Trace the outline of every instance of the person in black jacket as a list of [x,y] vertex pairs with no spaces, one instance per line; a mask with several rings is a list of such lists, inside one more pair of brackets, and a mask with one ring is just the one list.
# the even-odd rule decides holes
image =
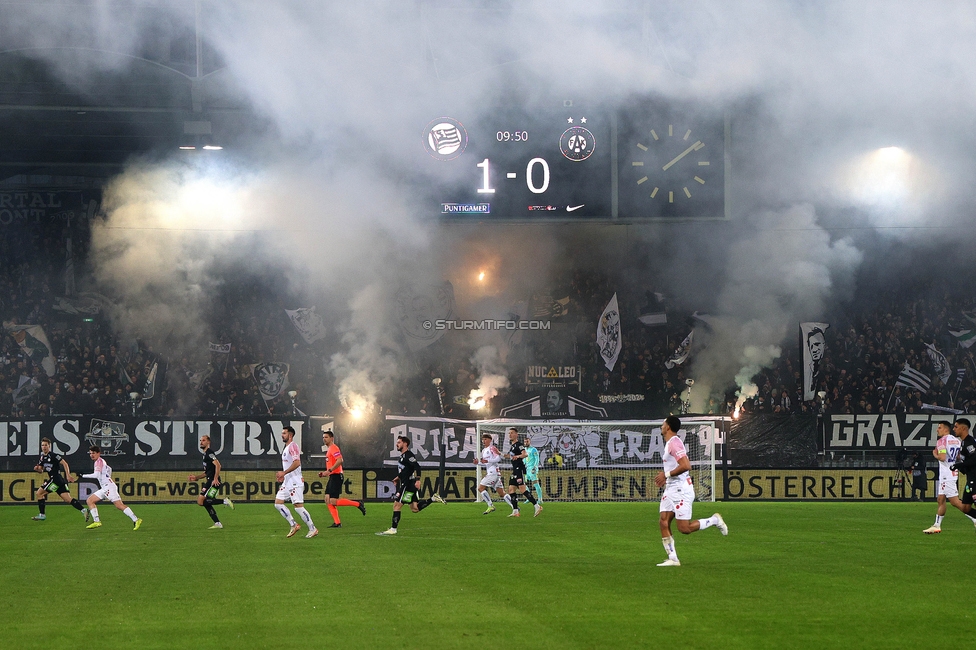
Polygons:
[[961,440],[961,447],[955,463],[951,465],[951,469],[963,473],[966,477],[966,484],[963,491],[960,510],[971,519],[976,527],[976,512],[973,512],[974,494],[976,490],[976,440],[970,433],[970,421],[965,418],[958,418],[953,426],[953,433]]

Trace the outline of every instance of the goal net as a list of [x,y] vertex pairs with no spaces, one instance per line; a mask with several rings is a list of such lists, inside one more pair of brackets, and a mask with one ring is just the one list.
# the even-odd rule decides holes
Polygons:
[[[661,491],[654,483],[654,477],[662,468],[663,437],[660,429],[664,420],[581,422],[571,421],[526,421],[497,419],[477,422],[477,438],[480,456],[483,434],[491,435],[495,445],[504,456],[510,449],[507,430],[513,426],[523,438],[527,435],[540,455],[539,478],[545,501],[630,501],[659,500]],[[716,468],[715,451],[717,432],[721,431],[721,418],[681,418],[683,424],[677,435],[683,441],[688,453],[697,501],[713,501]],[[479,465],[477,476],[479,483],[483,475]],[[501,466],[503,470],[511,468],[506,460]]]

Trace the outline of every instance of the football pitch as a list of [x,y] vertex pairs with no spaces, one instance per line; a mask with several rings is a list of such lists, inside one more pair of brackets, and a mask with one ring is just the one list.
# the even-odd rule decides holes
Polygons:
[[935,503],[696,503],[695,518],[721,511],[731,530],[725,538],[714,528],[675,538],[682,567],[658,568],[665,555],[658,536],[656,503],[549,503],[540,517],[508,518],[505,503],[488,516],[474,503],[435,504],[419,514],[404,511],[397,537],[375,536],[390,525],[391,503],[369,503],[366,518],[353,508],[340,508],[344,528],[334,530],[324,504],[306,504],[322,533],[315,539],[285,538],[288,526],[269,503],[217,509],[226,529],[212,531],[205,510],[195,505],[133,505],[145,522],[138,532],[124,515],[107,504],[99,508],[104,527],[87,531],[80,513],[66,506],[49,506],[47,522],[31,521],[35,507],[0,507],[0,648],[103,647],[167,648],[171,647],[534,648],[774,648],[970,646],[974,616],[969,600],[975,580],[970,560],[976,547],[975,526],[950,506],[940,535],[921,534],[934,519]]

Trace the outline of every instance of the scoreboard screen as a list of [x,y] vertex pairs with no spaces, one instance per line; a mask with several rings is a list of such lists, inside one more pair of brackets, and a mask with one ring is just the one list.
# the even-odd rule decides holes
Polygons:
[[422,129],[423,153],[418,154],[418,165],[430,182],[423,196],[429,214],[452,220],[493,221],[576,221],[717,220],[727,218],[726,187],[728,176],[728,120],[725,114],[651,102],[636,102],[623,108],[586,110],[567,100],[554,107],[505,113],[505,118],[478,117],[476,122],[465,121],[463,114],[434,116]]

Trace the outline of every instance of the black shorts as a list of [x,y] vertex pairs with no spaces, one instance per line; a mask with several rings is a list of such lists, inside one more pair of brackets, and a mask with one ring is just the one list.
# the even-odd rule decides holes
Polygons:
[[967,482],[965,486],[961,495],[961,501],[963,504],[967,504],[971,505],[974,504],[974,491],[976,491],[976,481],[971,482]]
[[419,500],[419,491],[416,487],[416,480],[412,479],[403,484],[399,484],[393,500],[400,503],[409,504],[418,500]]
[[202,493],[208,498],[213,499],[218,497],[219,491],[219,487],[214,485],[214,480],[208,480],[203,489]]
[[59,477],[52,477],[46,480],[41,488],[47,492],[61,494],[69,492],[66,480],[62,477],[58,476]]
[[518,472],[513,472],[510,477],[508,485],[510,486],[521,487],[525,485],[525,480],[523,474]]
[[330,474],[328,480],[325,490],[325,494],[329,497],[337,499],[341,496],[342,492],[343,478],[343,474],[339,473],[340,474]]

